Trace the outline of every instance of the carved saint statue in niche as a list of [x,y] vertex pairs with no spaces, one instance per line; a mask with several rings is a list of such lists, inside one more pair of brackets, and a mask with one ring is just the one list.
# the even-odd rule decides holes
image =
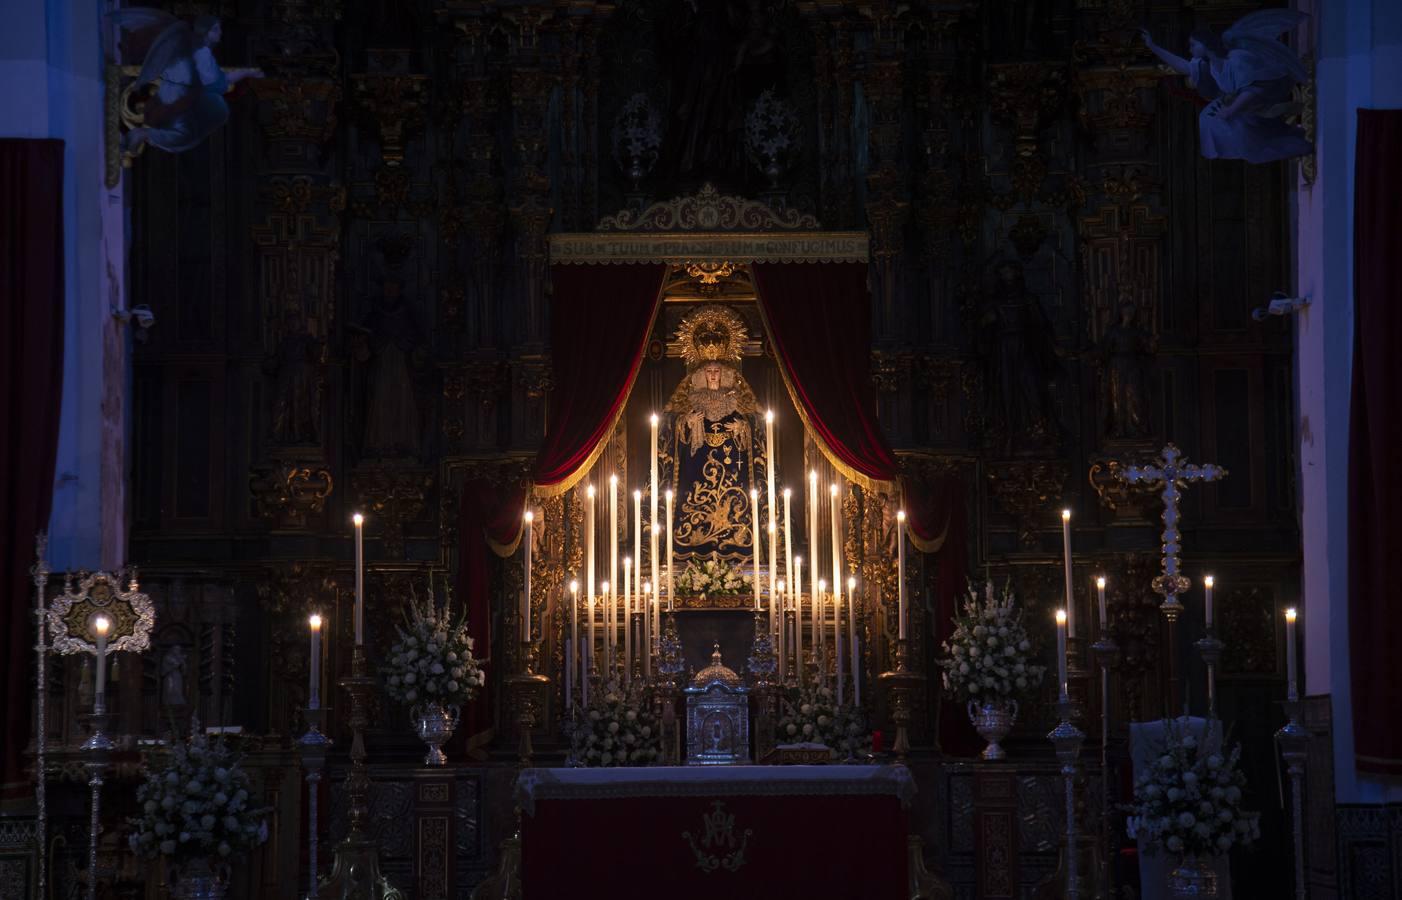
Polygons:
[[980,325],[991,430],[1001,437],[1004,452],[1046,446],[1055,439],[1054,414],[1051,386],[1060,371],[1053,327],[1038,298],[1026,289],[1022,265],[1009,261],[997,266],[995,288],[984,305]]
[[183,706],[186,702],[186,689],[187,653],[181,645],[173,645],[165,650],[161,660],[161,704],[168,706]]
[[1103,371],[1103,383],[1106,405],[1106,428],[1108,437],[1116,439],[1144,438],[1150,431],[1148,408],[1148,365],[1155,351],[1155,338],[1136,322],[1136,307],[1129,302],[1121,305],[1117,322],[1106,330],[1098,349]]
[[678,496],[673,530],[678,561],[715,554],[730,560],[750,559],[752,552],[750,489],[762,487],[767,457],[763,429],[758,421],[756,397],[738,368],[745,337],[745,323],[737,313],[720,305],[708,305],[687,316],[677,332],[688,371],[667,404],[660,446],[665,464],[671,471]]
[[309,332],[304,315],[296,307],[289,307],[283,318],[284,326],[275,351],[264,362],[264,371],[273,377],[273,408],[271,438],[282,444],[319,444],[321,377],[324,349],[323,341]]
[[410,306],[404,299],[400,282],[387,278],[382,282],[380,297],[374,301],[371,311],[353,330],[356,334],[352,351],[356,361],[365,365],[362,446],[363,456],[384,458],[417,456],[421,450],[422,424],[415,382],[417,372],[423,369],[427,360],[423,337]]

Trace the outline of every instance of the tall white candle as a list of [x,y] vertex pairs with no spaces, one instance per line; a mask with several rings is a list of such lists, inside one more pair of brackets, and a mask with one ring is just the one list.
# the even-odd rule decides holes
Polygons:
[[615,661],[614,646],[615,636],[613,626],[613,613],[612,590],[610,582],[604,580],[601,584],[600,596],[603,607],[603,616],[605,663],[604,675],[605,679],[612,678]]
[[1293,606],[1285,611],[1286,623],[1287,675],[1287,696],[1289,701],[1297,701],[1299,697],[1297,678],[1296,639],[1296,628],[1297,610]]
[[837,699],[837,703],[840,708],[844,703],[842,630],[841,621],[841,596],[840,589],[835,585],[832,594],[834,634],[834,664]]
[[642,608],[641,586],[643,569],[642,542],[642,525],[641,506],[642,490],[634,490],[634,517],[633,521],[634,547],[633,557],[636,562],[634,574],[634,593],[639,597],[638,604]]
[[760,547],[758,524],[758,491],[752,488],[750,492],[750,521],[751,527],[754,603],[754,610],[758,612],[761,608]]
[[595,598],[591,593],[587,598],[586,604],[587,614],[587,643],[588,647],[585,673],[585,684],[587,682],[594,664],[596,643],[595,624]]
[[650,416],[651,433],[649,519],[651,527],[650,554],[651,581],[655,588],[660,584],[658,550],[658,505],[659,501],[658,448],[658,417],[655,413]]
[[[660,620],[660,606],[657,602],[661,591],[661,581],[654,579],[651,586],[651,597],[653,601],[653,607],[652,624],[653,628],[652,637],[654,641],[660,638],[661,631]],[[654,561],[657,556],[656,551],[660,544],[661,538],[661,524],[655,524],[652,529],[652,545],[654,549]],[[656,561],[653,569],[657,568]]]
[[765,413],[766,431],[766,485],[768,548],[767,556],[769,567],[767,581],[770,594],[770,623],[771,635],[775,630],[776,618],[779,614],[778,609],[779,600],[774,588],[778,576],[777,555],[777,519],[775,473],[777,458],[774,436],[774,414],[771,408]]
[[1209,631],[1213,629],[1214,621],[1213,592],[1215,584],[1215,578],[1211,575],[1204,577],[1205,603],[1205,623],[1206,627]]
[[665,492],[666,508],[666,557],[667,561],[666,586],[668,601],[667,607],[669,612],[674,610],[675,585],[674,576],[674,536],[673,532],[674,492],[669,489]]
[[364,609],[364,569],[363,546],[363,532],[364,518],[362,514],[357,512],[353,516],[355,540],[355,587],[354,626],[355,644],[359,646],[364,644],[363,631]]
[[532,572],[533,528],[533,511],[527,510],[524,515],[525,527],[523,546],[524,587],[520,613],[521,623],[521,641],[529,643],[531,639],[531,606]]
[[819,509],[818,477],[816,470],[810,470],[809,477],[809,491],[807,507],[808,519],[808,530],[807,539],[811,575],[816,579],[821,571],[821,555],[820,551],[821,539]]
[[653,623],[653,618],[656,611],[656,605],[653,600],[652,582],[644,581],[642,587],[642,606],[649,636],[648,642],[643,652],[646,654],[646,658],[650,658],[653,650],[653,641],[655,634]]
[[839,485],[835,483],[830,486],[829,496],[831,509],[831,547],[833,582],[832,587],[835,603],[840,607],[841,600],[842,572],[841,538],[842,534],[842,529],[840,521],[841,505],[839,498]]
[[853,689],[854,701],[856,705],[861,706],[861,693],[859,655],[856,621],[856,597],[855,593],[856,583],[855,577],[849,577],[847,584],[848,590],[847,598],[848,614],[848,642],[851,661],[850,671],[853,682]]
[[307,709],[316,710],[320,708],[321,657],[320,645],[322,618],[319,614],[312,614],[309,618],[310,642],[310,656],[309,691]]
[[1057,609],[1056,614],[1058,682],[1058,696],[1060,702],[1065,703],[1068,698],[1067,653],[1067,615],[1065,609]]
[[1099,620],[1100,629],[1102,633],[1106,633],[1108,626],[1108,614],[1106,598],[1106,587],[1107,581],[1104,575],[1097,577],[1096,582],[1098,598]]
[[625,671],[624,678],[626,682],[631,682],[631,672],[633,656],[631,618],[633,604],[632,599],[632,558],[626,555],[623,560],[624,566],[624,667]]
[[566,696],[568,705],[573,703],[573,681],[577,664],[574,656],[578,649],[578,607],[579,581],[571,580],[569,588],[571,594],[570,607],[570,637],[569,646],[572,651],[567,667],[566,682]]
[[97,616],[94,621],[94,629],[96,633],[96,661],[94,707],[94,712],[101,713],[106,711],[105,691],[106,685],[108,635],[110,627],[110,620],[104,616]]
[[794,597],[795,617],[795,657],[798,669],[797,674],[798,680],[801,686],[804,679],[803,650],[803,605],[802,582],[802,557],[797,555],[794,559],[794,582],[791,588]]
[[1068,636],[1074,637],[1076,633],[1076,623],[1074,609],[1074,600],[1072,576],[1071,533],[1070,527],[1071,509],[1062,509],[1064,564],[1065,598],[1065,608],[1067,612],[1067,628]]
[[898,598],[898,638],[904,641],[907,637],[907,612],[905,562],[905,546],[904,533],[906,514],[901,509],[897,514]]
[[780,592],[777,585],[777,567],[775,558],[773,554],[776,548],[776,529],[772,520],[768,526],[770,555],[766,581],[769,594],[769,624],[771,636],[776,632],[778,622],[781,617],[781,603]]
[[817,673],[820,684],[825,684],[827,675],[825,647],[826,639],[826,589],[827,583],[825,579],[819,578],[816,582],[816,588],[812,596],[814,630],[814,651],[816,663],[815,669]]
[[[609,515],[608,519],[610,536],[609,543],[609,582],[613,587],[614,597],[620,596],[622,592],[618,590],[618,501],[617,494],[618,480],[616,474],[611,474],[609,480]],[[617,613],[616,602],[610,602],[609,609],[609,617],[611,628],[616,627]]]
[[783,524],[785,555],[785,565],[783,573],[788,588],[789,608],[796,608],[796,603],[794,591],[794,583],[791,517],[791,490],[787,487],[783,490],[784,508],[784,519]]
[[586,606],[590,620],[590,662],[592,662],[593,642],[592,622],[595,594],[595,526],[594,522],[595,512],[595,487],[589,483],[586,487],[586,502],[584,514],[586,569],[585,589],[586,595]]

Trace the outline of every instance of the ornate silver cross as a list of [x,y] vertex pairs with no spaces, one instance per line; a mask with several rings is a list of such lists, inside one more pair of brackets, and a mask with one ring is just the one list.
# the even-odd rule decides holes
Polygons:
[[1158,465],[1128,466],[1123,471],[1123,479],[1130,484],[1156,488],[1161,486],[1164,509],[1162,515],[1162,573],[1152,581],[1153,590],[1165,596],[1161,608],[1166,615],[1175,616],[1183,607],[1177,596],[1184,593],[1192,586],[1190,580],[1179,572],[1179,555],[1181,548],[1179,527],[1181,491],[1188,483],[1217,481],[1229,474],[1226,469],[1214,464],[1189,464],[1183,461],[1181,451],[1170,442],[1161,452]]

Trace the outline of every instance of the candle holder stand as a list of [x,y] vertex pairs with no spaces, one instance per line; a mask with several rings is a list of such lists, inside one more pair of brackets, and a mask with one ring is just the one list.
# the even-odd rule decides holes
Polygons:
[[1309,734],[1300,721],[1303,710],[1303,704],[1297,697],[1281,702],[1289,721],[1275,733],[1275,737],[1285,761],[1291,784],[1292,802],[1292,832],[1294,848],[1295,889],[1294,894],[1296,900],[1305,900],[1307,894],[1304,869],[1304,859],[1303,782],[1308,754]]
[[1065,784],[1066,821],[1064,867],[1065,880],[1064,897],[1068,900],[1080,900],[1087,895],[1082,889],[1081,879],[1078,872],[1078,849],[1075,796],[1075,780],[1079,770],[1079,758],[1085,735],[1071,722],[1079,713],[1078,706],[1069,700],[1057,704],[1060,723],[1047,735],[1054,747]]
[[782,639],[781,644],[786,660],[784,684],[789,688],[797,687],[799,683],[800,667],[801,663],[797,656],[796,643],[790,636],[797,634],[796,610],[787,608],[783,613]]
[[1088,649],[1089,643],[1085,638],[1067,636],[1067,669],[1068,689],[1071,699],[1083,708],[1089,706],[1091,697],[1091,671],[1088,664]]
[[748,661],[748,670],[753,678],[751,693],[756,699],[756,711],[755,724],[752,732],[755,737],[755,758],[760,761],[766,758],[775,745],[775,711],[778,690],[782,683],[777,680],[779,658],[775,651],[768,613],[757,609],[754,613],[754,635],[751,652]]
[[1225,646],[1223,642],[1216,638],[1213,629],[1209,628],[1206,635],[1194,643],[1195,648],[1206,666],[1208,711],[1209,719],[1214,720],[1218,719],[1216,684],[1216,669]]
[[[1185,608],[1174,594],[1168,594],[1160,606],[1160,612],[1165,621],[1167,636],[1168,691],[1164,714],[1166,718],[1173,718],[1185,713],[1182,706],[1182,695],[1178,659],[1178,641],[1177,622]],[[1160,581],[1156,577],[1155,585]]]
[[42,898],[48,897],[46,886],[47,854],[47,790],[46,748],[47,728],[47,659],[48,647],[46,623],[47,602],[46,590],[49,573],[46,561],[47,535],[40,531],[35,538],[36,561],[31,570],[36,596],[34,612],[36,620],[36,666],[35,699],[36,721],[35,754],[36,802],[36,896]]
[[1100,639],[1091,646],[1100,671],[1101,681],[1100,716],[1101,722],[1101,757],[1100,762],[1101,822],[1100,847],[1101,863],[1098,867],[1098,883],[1100,897],[1113,897],[1113,849],[1111,842],[1114,831],[1109,791],[1110,784],[1109,765],[1110,670],[1118,654],[1118,646],[1108,632],[1102,632]]
[[332,872],[320,885],[318,893],[336,900],[404,900],[404,895],[381,873],[376,842],[369,832],[370,808],[369,799],[370,779],[366,763],[364,732],[369,723],[369,703],[376,681],[368,672],[368,664],[363,645],[357,644],[353,650],[351,674],[338,682],[350,699],[349,725],[352,731],[349,772],[346,779],[349,814],[349,832],[335,848]]
[[885,686],[891,697],[891,716],[895,729],[895,737],[892,746],[892,751],[898,762],[904,763],[909,753],[910,748],[908,731],[911,718],[911,695],[923,677],[909,668],[909,658],[908,639],[899,639],[896,644],[894,669],[880,674],[877,680]]
[[101,790],[115,745],[105,731],[111,724],[111,716],[106,712],[105,693],[95,694],[93,711],[88,717],[89,736],[80,747],[90,790],[90,833],[88,853],[88,878],[86,895],[89,900],[96,900],[98,879],[98,836],[100,828],[100,814]]
[[309,877],[308,900],[318,900],[319,895],[318,860],[319,843],[318,822],[318,789],[332,741],[322,732],[328,710],[323,707],[303,709],[303,713],[308,725],[307,732],[298,739],[297,746],[308,787],[308,847]]
[[550,678],[534,671],[538,655],[538,645],[531,641],[522,641],[520,651],[524,671],[508,678],[507,682],[515,708],[515,722],[518,732],[518,753],[520,766],[531,767],[533,754],[532,733],[537,723],[542,699],[548,689]]
[[643,638],[644,632],[644,613],[636,611],[629,614],[632,645],[634,649],[631,662],[631,676],[633,680],[638,681],[646,680],[647,674],[645,664],[647,647]]
[[662,765],[677,765],[681,764],[679,733],[677,717],[678,677],[684,672],[685,666],[682,649],[674,613],[668,612],[660,641],[660,651],[657,668],[658,675],[655,680],[657,701],[659,706],[660,738],[662,745]]

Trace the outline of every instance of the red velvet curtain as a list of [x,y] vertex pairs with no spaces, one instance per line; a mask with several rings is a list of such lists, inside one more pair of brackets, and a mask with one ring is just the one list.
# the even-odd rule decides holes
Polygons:
[[1397,724],[1397,686],[1402,680],[1402,657],[1396,650],[1402,642],[1402,610],[1395,597],[1402,578],[1402,533],[1393,516],[1402,503],[1402,475],[1397,466],[1397,447],[1402,444],[1402,376],[1397,371],[1395,354],[1402,339],[1402,149],[1402,110],[1358,110],[1354,226],[1355,338],[1349,444],[1349,591],[1348,606],[1355,755],[1358,770],[1402,776],[1402,725]]
[[567,265],[554,267],[552,274],[551,332],[552,382],[545,441],[535,461],[533,482],[537,493],[556,495],[569,489],[588,469],[620,416],[640,367],[657,312],[665,265]]
[[860,483],[893,482],[897,476],[897,461],[875,419],[875,398],[870,376],[870,300],[867,285],[867,266],[857,264],[757,263],[752,266],[761,312],[789,391],[805,421],[838,469],[847,477]]
[[[568,490],[589,468],[614,427],[636,379],[657,312],[665,266],[659,265],[556,266],[552,273],[551,331],[552,381],[544,443],[535,460],[532,479],[537,493],[556,495]],[[475,655],[490,656],[493,628],[490,584],[493,553],[505,557],[516,553],[521,537],[528,484],[517,480],[480,477],[465,483],[460,506],[458,595],[466,602]],[[491,712],[487,690],[465,712],[468,747],[475,746],[490,738]]]
[[31,733],[34,624],[32,613],[33,591],[29,569],[34,564],[35,533],[46,528],[50,510],[58,435],[63,366],[64,310],[62,203],[64,143],[56,140],[0,139],[0,320],[5,326],[0,335],[0,512],[0,608],[4,609],[3,718],[3,782],[5,796],[33,791],[23,769],[23,751]]

